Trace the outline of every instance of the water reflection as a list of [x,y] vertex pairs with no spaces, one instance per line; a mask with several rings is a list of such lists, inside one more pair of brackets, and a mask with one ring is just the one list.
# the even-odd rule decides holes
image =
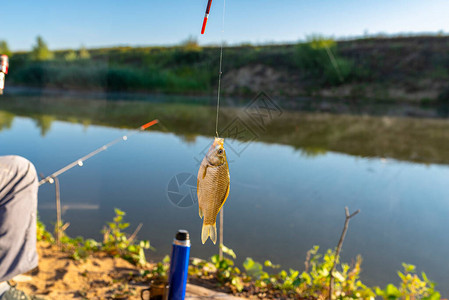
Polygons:
[[13,123],[15,115],[12,113],[5,111],[0,111],[0,131],[4,129],[10,129]]
[[[61,207],[61,212],[63,216],[68,210],[85,210],[83,211],[90,210],[97,210],[101,207],[98,206],[100,205],[94,204],[93,204],[73,203],[75,204],[63,205]],[[41,210],[56,210],[56,205],[54,204],[45,204],[47,205],[42,205],[38,208]]]
[[[379,117],[359,115],[340,115],[321,113],[310,113],[289,111],[274,119],[261,130],[251,118],[242,113],[243,108],[235,107],[225,107],[221,110],[220,127],[223,136],[235,138],[243,142],[258,141],[288,145],[292,146],[308,156],[324,155],[328,150],[363,157],[384,157],[407,161],[449,164],[449,121],[444,119],[423,119],[396,117]],[[180,103],[160,103],[129,101],[112,101],[51,98],[47,99],[28,97],[12,97],[6,101],[0,101],[0,130],[10,128],[15,115],[33,118],[43,137],[51,130],[52,122],[58,120],[82,124],[86,130],[92,124],[123,128],[135,128],[155,118],[160,120],[161,124],[151,130],[174,133],[188,143],[195,143],[197,136],[212,136],[215,132],[215,108],[210,106]],[[233,134],[229,128],[234,125],[237,116],[240,123],[235,126],[248,130],[243,134]]]
[[[230,150],[231,191],[225,209],[225,244],[236,251],[240,262],[250,256],[260,261],[268,259],[285,267],[302,268],[307,250],[316,244],[324,248],[335,247],[341,230],[344,206],[363,211],[352,222],[344,247],[343,260],[349,262],[360,253],[364,259],[362,280],[371,285],[380,285],[397,280],[396,272],[403,262],[417,264],[419,272],[424,269],[431,279],[441,283],[439,289],[447,295],[449,291],[444,285],[449,271],[447,256],[449,245],[447,217],[449,213],[448,167],[433,162],[449,163],[448,122],[442,120],[284,112],[281,118],[273,120],[242,152]],[[173,232],[180,228],[189,229],[192,237],[192,255],[206,258],[218,250],[210,244],[203,246],[200,240],[201,223],[196,206],[180,208],[172,204],[166,193],[171,179],[179,173],[195,173],[198,168],[195,158],[209,145],[215,130],[214,109],[203,105],[92,101],[58,99],[36,100],[25,98],[7,102],[1,101],[1,124],[12,124],[0,131],[0,155],[15,153],[24,156],[34,162],[38,171],[47,174],[110,141],[127,133],[127,128],[134,128],[157,117],[165,127],[139,134],[86,162],[84,168],[75,168],[60,177],[62,202],[67,208],[63,219],[70,224],[68,235],[101,238],[100,232],[105,222],[111,220],[115,206],[127,212],[127,222],[144,225],[138,237],[148,238],[157,250],[150,258],[159,259],[169,252]],[[39,191],[39,207],[41,219],[50,227],[55,220],[53,185],[43,185]],[[222,120],[224,126],[235,119],[240,108],[223,109]],[[42,119],[35,121],[42,115],[52,117]],[[12,123],[10,115],[17,115]],[[42,130],[43,123],[50,130]]]
[[36,121],[36,126],[40,129],[41,133],[41,136],[45,136],[50,130],[52,125],[52,123],[55,119],[55,117],[47,115],[39,115],[32,118]]

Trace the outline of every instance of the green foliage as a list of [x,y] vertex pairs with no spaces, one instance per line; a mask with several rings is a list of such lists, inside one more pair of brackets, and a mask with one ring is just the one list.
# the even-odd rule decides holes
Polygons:
[[211,274],[215,274],[216,270],[215,266],[216,265],[211,262],[200,259],[195,258],[191,260],[188,271],[190,276],[195,276],[201,278],[208,278],[212,276]]
[[[221,259],[218,255],[212,256],[209,261],[194,258],[189,266],[189,275],[208,280],[214,280],[221,285],[231,288],[234,293],[253,291],[259,295],[268,295],[273,298],[327,299],[329,291],[330,274],[335,260],[335,251],[328,249],[324,255],[319,253],[319,247],[315,246],[308,251],[305,263],[305,268],[302,272],[294,269],[284,270],[277,270],[281,267],[268,260],[262,264],[255,261],[251,258],[246,258],[243,264],[244,272],[235,266],[234,260],[237,256],[233,250],[223,245],[219,245],[226,256]],[[426,300],[437,300],[442,297],[435,289],[435,284],[428,279],[425,273],[421,273],[421,279],[416,273],[416,266],[403,264],[404,272],[398,272],[401,282],[398,287],[392,284],[388,284],[385,289],[375,288],[375,292],[361,282],[360,277],[362,260],[360,255],[353,264],[339,263],[333,274],[334,278],[334,293],[333,298],[342,300],[357,299],[367,299],[372,300],[377,296],[390,300],[398,299],[405,300],[421,299]],[[150,248],[149,242],[143,241],[134,244],[122,230],[130,227],[128,223],[123,222],[124,212],[115,208],[115,216],[113,220],[103,232],[104,236],[103,244],[92,239],[84,239],[80,237],[73,239],[63,234],[61,240],[62,250],[68,252],[75,260],[84,259],[97,252],[101,252],[121,257],[137,265],[146,266],[146,258],[143,250]],[[150,269],[141,270],[140,279],[148,279],[154,282],[166,282],[168,277],[170,259],[167,255],[162,261],[156,264]],[[38,220],[37,225],[37,235],[38,241],[45,241],[54,242],[53,236],[45,230],[44,225]]]
[[129,227],[129,223],[123,222],[124,212],[118,209],[115,209],[115,217],[113,218],[113,222],[109,222],[107,227],[103,230],[104,238],[103,242],[98,242],[92,239],[83,239],[82,237],[72,238],[68,237],[64,231],[61,235],[61,240],[60,242],[62,250],[69,253],[72,258],[76,260],[84,259],[97,252],[101,252],[116,257],[120,257],[138,266],[144,266],[147,264],[145,252],[146,249],[155,249],[150,246],[149,241],[135,241],[122,231]]
[[67,61],[73,61],[77,59],[78,58],[77,53],[73,50],[68,51],[64,56],[64,59]]
[[423,271],[421,275],[422,279],[416,274],[416,266],[403,263],[404,272],[398,272],[398,276],[401,278],[401,283],[399,287],[397,287],[392,284],[388,284],[385,289],[376,288],[376,293],[384,299],[389,300],[399,299],[410,300],[418,299],[427,300],[437,300],[441,298],[440,292],[435,291],[435,284],[429,280]]
[[[306,270],[302,272],[292,269],[275,272],[280,266],[274,264],[270,261],[266,261],[263,265],[255,261],[251,258],[247,258],[243,264],[245,272],[243,273],[235,266],[233,260],[229,258],[219,259],[218,255],[213,256],[210,262],[198,260],[193,261],[189,271],[192,276],[206,277],[212,274],[219,283],[229,286],[236,291],[240,292],[244,290],[246,286],[253,286],[257,288],[258,292],[267,294],[279,292],[289,297],[324,298],[327,296],[330,277],[329,276],[335,256],[334,252],[330,250],[322,257],[318,252],[319,247],[315,246],[308,254],[309,259],[306,264],[310,270]],[[359,258],[354,266],[351,267],[345,263],[340,266],[341,270],[334,273],[335,279],[335,295],[345,295],[345,299],[369,299],[374,297],[374,293],[368,288],[360,282],[359,278],[361,259]],[[269,268],[269,272],[264,270],[264,266]],[[235,255],[230,257],[235,259]]]
[[216,272],[215,276],[218,281],[223,284],[228,284],[240,293],[243,289],[243,282],[240,276],[241,272],[239,268],[234,266],[234,261],[231,259],[236,259],[236,256],[233,250],[230,249],[223,245],[220,245],[224,253],[231,258],[225,257],[220,259],[219,255],[215,255],[211,257],[211,261],[216,268]]
[[251,258],[246,258],[246,259],[243,264],[244,269],[246,270],[247,274],[253,278],[260,279],[263,273],[263,267],[260,263],[256,262]]
[[136,280],[145,282],[149,282],[153,285],[161,284],[161,285],[165,286],[166,282],[168,282],[168,277],[170,266],[170,258],[167,254],[162,261],[157,263],[153,265],[151,269],[147,269],[141,270],[139,276],[135,277]]
[[[93,62],[88,59],[73,59],[72,54],[68,53],[64,60],[58,61],[46,61],[26,63],[22,66],[17,68],[11,76],[12,80],[16,83],[25,84],[29,86],[42,87],[76,88],[89,89],[104,89],[108,91],[131,91],[146,90],[159,91],[167,93],[175,93],[199,91],[207,91],[211,85],[211,81],[208,72],[198,71],[194,71],[188,68],[179,68],[175,71],[165,70],[156,67],[140,68],[128,66],[110,65],[100,62]],[[189,59],[194,59],[184,52],[180,52],[179,60]]]
[[207,278],[211,276],[221,284],[231,287],[235,292],[240,292],[244,289],[244,284],[240,269],[234,265],[233,259],[236,259],[236,256],[233,250],[223,245],[219,245],[223,251],[228,257],[224,257],[220,259],[218,254],[211,257],[209,262],[201,260],[194,259],[189,267],[189,274],[192,276],[196,276],[202,278]]
[[115,216],[112,222],[108,222],[108,227],[103,230],[104,238],[101,250],[111,255],[123,258],[134,264],[144,266],[146,263],[146,259],[144,249],[151,249],[149,241],[141,241],[136,243],[125,234],[123,230],[129,227],[129,223],[123,222],[124,212],[116,208],[115,211]]
[[306,43],[301,43],[297,45],[295,57],[295,61],[301,72],[304,72],[306,78],[318,80],[325,84],[336,85],[348,80],[351,74],[353,68],[352,63],[348,60],[338,56],[337,45],[335,41],[331,39],[318,36],[310,36]]
[[[200,93],[211,92],[217,84],[217,69],[219,62],[219,52],[217,48],[211,47],[201,47],[195,38],[190,37],[178,46],[164,48],[160,47],[140,48],[122,47],[107,49],[92,49],[88,51],[83,47],[78,51],[58,51],[52,53],[42,38],[39,36],[31,54],[17,54],[14,60],[14,72],[10,76],[10,80],[17,84],[39,87],[51,87],[69,89],[101,89],[109,91],[152,91],[168,93]],[[228,70],[260,64],[280,70],[297,70],[298,66],[305,72],[305,76],[311,79],[310,85],[341,84],[341,76],[345,81],[351,64],[336,55],[336,42],[331,43],[326,40],[315,40],[304,46],[299,45],[298,49],[305,49],[296,51],[294,47],[270,46],[259,47],[248,45],[226,48],[226,69]],[[324,47],[330,47],[335,54],[337,69],[331,63]],[[297,60],[292,60],[291,56],[297,56]],[[312,57],[311,63],[307,60]],[[246,91],[243,87],[241,92]]]
[[2,40],[0,40],[0,54],[2,54],[6,55],[11,56],[11,54],[12,54],[6,41]]
[[81,59],[90,59],[90,54],[87,49],[83,46],[82,45],[79,51],[78,57]]
[[181,43],[181,47],[186,50],[189,51],[200,51],[201,49],[201,47],[200,47],[197,39],[192,36],[191,36]]
[[236,255],[234,251],[231,249],[222,244],[220,244],[220,247],[223,253],[228,255],[234,259],[236,259]]
[[162,280],[166,281],[168,277],[168,274],[170,266],[170,258],[167,254],[162,261],[156,264],[152,271],[153,275],[157,276],[157,278],[159,278]]
[[[403,95],[391,95],[386,92],[392,87],[400,87],[408,91],[421,90],[427,87],[441,93],[440,99],[447,99],[447,93],[441,86],[448,78],[449,55],[447,37],[438,37],[391,38],[379,40],[372,38],[337,42],[330,38],[315,35],[307,38],[306,42],[295,45],[268,45],[260,46],[245,44],[225,48],[224,76],[243,69],[255,72],[262,77],[265,72],[258,72],[260,65],[262,70],[274,69],[277,74],[284,75],[286,87],[277,91],[281,94],[297,93],[301,95],[314,96],[320,90],[327,95],[333,94],[351,98],[411,98],[411,92]],[[83,47],[76,51],[77,59],[71,51],[50,51],[41,37],[31,53],[15,53],[11,60],[12,71],[8,78],[12,83],[24,86],[113,91],[144,91],[172,93],[210,94],[217,86],[217,69],[219,61],[219,48],[212,46],[201,47],[195,38],[190,37],[179,45],[168,47],[118,47],[87,50]],[[231,93],[242,94],[254,93],[252,84],[248,86],[236,86]],[[332,88],[343,84],[346,88],[336,89]],[[292,91],[287,88],[294,86],[296,80],[298,84]]]
[[[315,246],[308,251],[304,271],[300,271],[292,269],[278,271],[280,265],[275,265],[270,261],[266,261],[263,265],[247,257],[243,264],[245,272],[241,272],[234,264],[235,254],[231,249],[223,246],[224,252],[230,256],[220,260],[218,255],[212,256],[210,261],[194,259],[189,268],[189,275],[201,278],[217,280],[220,284],[230,287],[236,292],[247,290],[255,291],[259,295],[269,295],[273,298],[278,298],[283,294],[282,298],[327,299],[329,291],[330,275],[335,259],[335,251],[328,249],[324,255],[319,253],[319,247]],[[440,294],[434,290],[435,284],[429,281],[426,275],[422,273],[422,280],[416,275],[414,266],[404,264],[405,273],[398,272],[402,282],[399,288],[390,283],[384,290],[375,287],[376,293],[370,288],[363,284],[360,278],[362,260],[360,255],[353,264],[339,263],[333,274],[334,280],[334,292],[333,299],[374,299],[376,295],[388,299],[400,299],[409,300],[418,299],[435,300],[440,299]],[[267,272],[264,267],[268,268]]]
[[[38,39],[38,43],[32,53],[18,53],[10,64],[14,64],[14,71],[9,78],[14,83],[28,86],[41,87],[51,87],[67,89],[100,89],[108,91],[152,91],[168,93],[200,93],[211,92],[217,84],[217,69],[219,61],[218,49],[213,47],[200,47],[196,39],[189,38],[179,46],[169,47],[154,47],[142,48],[120,47],[108,49],[80,49],[76,60],[73,51],[55,51],[52,59],[40,52],[46,53],[48,49],[42,39]],[[246,46],[226,48],[227,62],[226,69],[238,68],[263,61],[263,64],[274,67],[287,67],[291,65],[289,52],[280,47],[272,49],[268,47],[263,51],[257,47]]]
[[81,237],[74,238],[70,238],[66,235],[63,235],[61,239],[61,244],[63,251],[70,253],[70,256],[75,260],[80,260],[85,259],[101,249],[100,245],[97,241],[90,239],[85,240]]
[[[319,247],[316,246],[308,252],[306,264],[306,269],[302,272],[293,269],[283,270],[277,273],[267,272],[264,271],[262,265],[255,262],[251,259],[247,259],[245,269],[255,280],[255,285],[259,288],[268,292],[272,290],[280,291],[284,294],[289,295],[298,295],[305,297],[322,299],[327,298],[331,271],[335,257],[334,251],[328,250],[324,256],[318,253]],[[334,274],[335,281],[334,288],[335,295],[339,297],[343,294],[345,299],[369,299],[375,295],[371,290],[361,283],[359,279],[361,259],[359,257],[353,267],[342,263]],[[270,262],[265,262],[264,266],[277,268],[280,266],[275,266]]]
[[449,103],[449,86],[445,88],[440,94],[438,98],[439,101],[446,104]]
[[50,232],[47,231],[45,226],[38,218],[37,221],[37,232],[36,230],[37,241],[44,241],[52,243],[54,242],[54,239]]
[[50,60],[54,57],[53,53],[49,50],[48,46],[41,36],[36,37],[36,44],[32,47],[31,57],[33,60],[40,61]]

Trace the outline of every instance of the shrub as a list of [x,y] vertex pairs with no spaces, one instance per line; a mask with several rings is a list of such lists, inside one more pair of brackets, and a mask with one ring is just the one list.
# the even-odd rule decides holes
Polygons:
[[[76,260],[84,259],[97,252],[102,252],[115,257],[120,257],[128,261],[133,264],[140,266],[145,266],[147,263],[145,252],[146,249],[155,249],[150,246],[149,241],[135,241],[133,236],[130,237],[122,231],[129,227],[129,223],[123,222],[123,217],[125,213],[119,209],[115,209],[115,216],[112,222],[109,222],[107,227],[105,227],[103,231],[104,237],[103,242],[99,242],[92,239],[85,239],[81,237],[73,238],[68,237],[64,232],[61,235],[61,239],[60,243],[62,251],[69,253],[70,257]],[[45,237],[48,236],[48,233],[39,233],[38,235]],[[45,228],[39,225],[41,230],[45,231]],[[54,243],[54,238],[50,240]]]
[[335,41],[331,39],[327,39],[319,36],[311,36],[306,43],[297,44],[295,59],[297,65],[305,75],[308,78],[319,80],[326,84],[333,85],[337,85],[350,78],[352,72],[353,66],[352,62],[337,55],[337,47]]

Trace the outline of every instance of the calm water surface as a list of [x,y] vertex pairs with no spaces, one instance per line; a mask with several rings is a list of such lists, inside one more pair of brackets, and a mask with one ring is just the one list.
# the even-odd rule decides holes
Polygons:
[[[240,262],[248,256],[260,261],[268,259],[286,268],[290,267],[302,269],[307,250],[318,244],[323,249],[335,247],[342,229],[345,205],[352,210],[361,209],[362,213],[353,219],[343,248],[342,259],[349,262],[359,254],[364,257],[362,279],[368,285],[383,285],[388,282],[398,283],[396,272],[403,262],[417,265],[419,271],[424,270],[431,279],[439,283],[439,288],[446,297],[449,293],[449,259],[449,169],[447,165],[417,163],[373,156],[366,158],[333,151],[319,151],[313,155],[303,149],[291,146],[283,141],[266,143],[260,138],[250,143],[240,155],[228,150],[231,178],[230,194],[224,209],[224,229],[225,244],[236,252]],[[180,173],[196,174],[198,167],[196,158],[201,158],[203,150],[212,142],[212,138],[198,134],[186,136],[165,130],[140,133],[86,162],[83,168],[76,168],[60,176],[65,221],[69,222],[68,235],[101,238],[100,232],[106,221],[112,220],[114,207],[127,211],[126,220],[134,226],[144,223],[138,238],[149,239],[157,251],[150,253],[150,258],[158,259],[170,252],[172,238],[177,229],[184,228],[191,232],[193,256],[206,258],[216,253],[217,247],[210,244],[200,245],[201,222],[196,205],[182,208],[171,203],[167,195],[168,186],[173,177]],[[66,122],[55,117],[44,127],[39,115],[19,116],[0,108],[0,119],[3,118],[3,128],[0,132],[0,155],[13,154],[24,156],[33,162],[39,172],[47,175],[79,157],[120,136],[130,132],[126,129]],[[49,226],[55,222],[54,186],[47,184],[39,189],[39,211],[41,219]],[[183,187],[180,192],[186,194],[190,192],[188,187]],[[439,142],[435,141],[434,151],[438,151]]]

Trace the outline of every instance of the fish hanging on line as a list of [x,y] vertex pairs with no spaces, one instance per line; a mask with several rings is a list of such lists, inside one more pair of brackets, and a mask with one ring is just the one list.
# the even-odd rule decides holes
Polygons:
[[203,220],[202,232],[201,236],[203,245],[209,237],[215,245],[217,239],[216,220],[218,213],[222,208],[229,194],[230,186],[230,177],[228,164],[224,147],[224,139],[220,138],[215,138],[214,142],[208,151],[202,162],[198,173],[197,184],[197,189],[199,209],[199,215]]
[[208,0],[208,4],[207,4],[205,16],[203,22],[201,33],[202,34],[206,33],[205,32],[206,27],[210,12],[212,1],[213,0]]

